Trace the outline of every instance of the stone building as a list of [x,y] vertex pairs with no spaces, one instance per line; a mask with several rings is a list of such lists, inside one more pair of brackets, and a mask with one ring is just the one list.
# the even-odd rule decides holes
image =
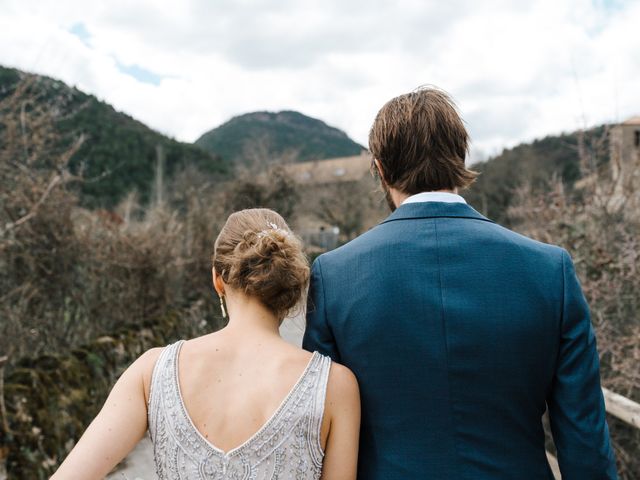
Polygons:
[[377,215],[371,213],[376,185],[370,173],[371,155],[364,150],[360,155],[319,160],[285,165],[285,171],[302,188],[304,207],[299,209],[295,227],[310,252],[320,252],[332,249],[353,236],[353,229],[359,231],[370,227],[377,222]]
[[367,151],[363,151],[360,155],[312,161],[290,164],[285,167],[287,172],[300,184],[307,185],[318,185],[358,181],[370,174],[371,156]]
[[611,128],[610,133],[610,159],[612,171],[612,178],[620,188],[640,188],[640,116],[635,116]]

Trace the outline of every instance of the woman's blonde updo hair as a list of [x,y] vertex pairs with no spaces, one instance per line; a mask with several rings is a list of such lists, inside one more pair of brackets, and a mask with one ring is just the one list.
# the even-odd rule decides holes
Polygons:
[[213,267],[229,287],[243,291],[247,295],[257,298],[281,320],[296,306],[301,299],[309,280],[309,264],[303,252],[300,240],[296,238],[282,217],[274,211],[260,208],[241,210],[230,215],[216,240],[213,258]]

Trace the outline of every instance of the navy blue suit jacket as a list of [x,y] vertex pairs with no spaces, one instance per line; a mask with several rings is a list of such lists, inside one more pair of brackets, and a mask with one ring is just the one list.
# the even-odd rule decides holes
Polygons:
[[546,457],[541,417],[548,407],[563,480],[616,479],[615,463],[610,443],[599,377],[599,362],[589,312],[569,255],[564,249],[534,241],[493,223],[464,203],[425,202],[402,205],[382,223],[344,246],[320,256],[313,264],[304,348],[324,353],[353,370],[359,382],[362,402],[361,438],[358,477],[363,480],[426,479],[503,479],[553,479]]

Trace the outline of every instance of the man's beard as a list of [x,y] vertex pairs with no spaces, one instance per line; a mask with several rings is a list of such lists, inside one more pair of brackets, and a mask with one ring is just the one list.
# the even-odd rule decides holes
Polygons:
[[391,195],[390,190],[383,178],[377,166],[372,162],[372,173],[376,179],[377,178],[380,183],[380,187],[383,193],[384,193],[385,199],[392,214],[397,208],[393,200]]
[[390,189],[389,188],[384,181],[381,181],[381,187],[384,193],[385,197],[385,199],[388,205],[391,212],[393,213],[396,209],[397,208],[394,202],[390,193]]

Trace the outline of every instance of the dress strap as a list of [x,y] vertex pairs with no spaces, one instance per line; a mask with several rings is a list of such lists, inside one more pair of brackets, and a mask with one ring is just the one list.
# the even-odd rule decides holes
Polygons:
[[171,370],[180,345],[184,341],[179,341],[165,347],[156,361],[152,371],[147,409],[147,417],[149,434],[152,440],[158,427],[157,424],[161,416],[160,411],[162,403],[162,398],[165,394],[166,388],[166,381],[167,375]]
[[321,441],[321,431],[324,415],[326,399],[326,393],[331,363],[331,358],[327,356],[321,355],[316,352],[317,358],[316,366],[317,370],[315,392],[313,403],[311,419],[311,423],[309,431],[309,443],[312,459],[316,465],[322,465],[324,454]]

